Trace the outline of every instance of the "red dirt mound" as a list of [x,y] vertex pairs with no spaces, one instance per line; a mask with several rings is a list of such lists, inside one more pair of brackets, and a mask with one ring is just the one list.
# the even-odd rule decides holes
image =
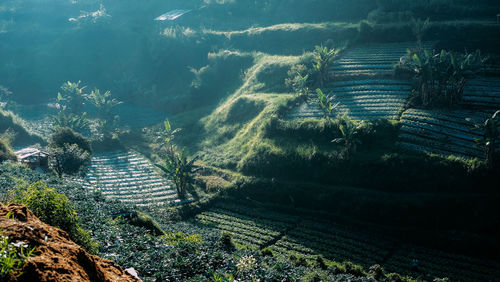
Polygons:
[[[11,242],[17,242],[21,241],[27,243],[30,247],[36,247],[35,255],[27,259],[27,263],[22,270],[23,274],[16,281],[140,281],[109,260],[104,259],[87,253],[82,247],[71,241],[68,234],[60,229],[46,224],[39,220],[32,212],[22,205],[12,204],[8,206],[0,206],[0,229],[3,236],[8,236]],[[7,218],[6,216],[10,211],[14,219]]]

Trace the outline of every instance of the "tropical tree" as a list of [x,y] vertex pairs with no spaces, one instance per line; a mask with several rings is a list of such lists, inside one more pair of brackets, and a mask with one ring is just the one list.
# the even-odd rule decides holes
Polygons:
[[87,114],[85,112],[80,115],[65,111],[61,109],[56,116],[52,115],[50,118],[56,130],[60,128],[70,128],[75,131],[79,132],[83,132],[87,130],[89,126],[89,122],[87,118]]
[[196,198],[197,196],[193,188],[194,181],[193,174],[198,170],[193,163],[198,159],[198,155],[189,160],[185,149],[178,149],[176,145],[172,142],[176,133],[180,131],[180,129],[172,129],[170,123],[167,119],[164,123],[165,128],[159,137],[161,139],[161,144],[164,150],[163,156],[165,160],[164,165],[154,164],[169,176],[174,183],[179,199],[186,199],[189,190]]
[[61,87],[61,92],[58,92],[57,97],[57,105],[60,109],[69,111],[77,115],[82,113],[86,95],[88,95],[83,92],[86,86],[80,87],[81,81],[74,82],[66,81]]
[[358,144],[361,144],[361,140],[359,138],[359,129],[361,128],[361,124],[358,124],[352,121],[348,116],[344,115],[344,116],[338,118],[338,128],[342,136],[331,141],[340,144],[344,144],[344,154],[346,159],[350,159],[350,157],[356,152]]
[[98,89],[94,89],[91,93],[87,95],[87,99],[90,103],[96,107],[98,118],[106,120],[111,117],[111,112],[113,108],[122,103],[116,99],[111,97],[111,93],[109,90],[103,93]]
[[425,107],[438,106],[446,106],[450,107],[459,103],[462,99],[466,78],[477,74],[481,71],[486,59],[479,50],[472,53],[454,53],[443,50],[437,54],[435,51],[421,50],[409,50],[406,56],[401,58],[396,68],[397,71],[412,74],[416,82],[416,87],[413,92],[412,103]]
[[316,73],[316,83],[318,87],[322,88],[328,80],[328,76],[329,70],[339,52],[337,49],[329,49],[323,46],[315,46],[313,53],[314,60],[313,67]]

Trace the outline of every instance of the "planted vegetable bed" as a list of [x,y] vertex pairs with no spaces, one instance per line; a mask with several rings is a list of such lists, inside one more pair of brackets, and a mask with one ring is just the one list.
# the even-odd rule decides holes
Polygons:
[[496,110],[500,108],[500,78],[478,78],[476,79],[468,80],[465,86],[464,91],[462,104],[472,106],[479,108],[490,108]]
[[482,124],[490,116],[485,113],[462,110],[448,111],[439,111],[411,109],[403,113],[401,120],[402,125],[398,139],[397,145],[408,150],[440,154],[445,156],[450,155],[455,155],[467,158],[479,158],[481,159],[485,157],[484,149],[475,141],[483,136],[481,130],[474,126]]
[[467,256],[440,251],[407,244],[403,244],[384,235],[380,232],[353,230],[343,226],[269,211],[262,209],[251,208],[230,203],[218,203],[213,207],[195,216],[194,221],[202,226],[228,232],[232,235],[235,242],[256,249],[262,249],[267,246],[276,254],[287,256],[298,254],[312,260],[319,254],[327,258],[337,261],[350,261],[363,266],[367,268],[375,264],[380,264],[389,272],[394,272],[429,279],[436,277],[447,277],[453,280],[477,280],[486,281],[494,278],[499,267],[497,262],[473,258]]
[[[405,80],[385,79],[382,80],[369,79],[365,80],[340,81],[329,83],[323,92],[330,94],[333,104],[338,104],[331,115],[334,117],[338,114],[342,115],[346,114],[353,119],[361,120],[382,119],[388,119],[397,120],[402,111],[411,92],[411,84]],[[308,100],[291,111],[288,115],[288,119],[303,118],[321,118],[324,114],[315,97],[311,96]]]
[[[415,42],[403,42],[401,43],[375,44],[369,44],[360,46],[347,51],[339,58],[330,69],[332,76],[337,77],[360,75],[392,76],[394,73],[394,65],[406,54],[407,50],[417,47]],[[432,42],[425,42],[422,47],[429,49],[434,45]]]
[[131,152],[115,151],[92,156],[92,162],[88,170],[84,187],[101,191],[104,196],[111,199],[117,199],[125,203],[129,203],[139,206],[146,206],[167,203],[173,201],[177,201],[177,195],[170,182],[166,180],[154,171],[152,164],[141,156]]

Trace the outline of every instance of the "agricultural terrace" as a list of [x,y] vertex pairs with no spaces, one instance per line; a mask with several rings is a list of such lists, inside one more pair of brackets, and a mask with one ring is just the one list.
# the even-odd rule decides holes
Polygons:
[[254,206],[247,206],[224,202],[218,202],[211,208],[198,214],[193,218],[194,222],[202,226],[230,233],[235,241],[239,246],[254,249],[260,249],[269,248],[276,254],[288,257],[292,255],[306,258],[314,262],[317,255],[336,261],[349,261],[367,268],[375,264],[379,264],[389,272],[395,272],[427,279],[434,277],[447,277],[453,280],[459,280],[464,278],[468,280],[489,280],[496,276],[500,265],[494,261],[473,258],[466,256],[426,248],[397,241],[380,229],[360,230],[329,222],[318,221],[307,216],[299,217],[271,211]]

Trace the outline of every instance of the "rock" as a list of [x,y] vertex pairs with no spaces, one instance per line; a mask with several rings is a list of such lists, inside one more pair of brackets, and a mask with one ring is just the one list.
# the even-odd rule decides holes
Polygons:
[[[113,262],[88,253],[80,246],[70,240],[69,236],[65,231],[42,222],[28,209],[25,206],[14,204],[7,206],[0,206],[0,230],[2,230],[2,236],[7,236],[11,242],[22,242],[36,248],[34,256],[28,258],[25,265],[22,270],[22,275],[17,278],[11,278],[11,281],[141,281],[137,276],[135,277]],[[5,216],[10,212],[11,218]]]

